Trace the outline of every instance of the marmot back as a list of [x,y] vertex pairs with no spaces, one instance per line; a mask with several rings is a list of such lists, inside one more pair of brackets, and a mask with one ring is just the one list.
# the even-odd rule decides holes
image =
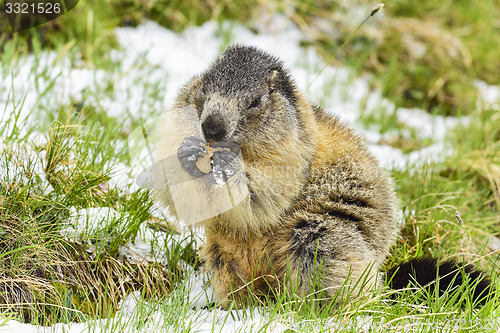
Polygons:
[[[157,197],[174,215],[194,219],[190,223],[198,222],[205,227],[206,241],[201,254],[206,269],[210,274],[216,297],[225,305],[230,299],[244,305],[250,296],[270,296],[281,286],[295,286],[301,296],[321,289],[333,300],[341,287],[353,289],[351,295],[378,284],[378,271],[398,233],[395,217],[395,196],[391,179],[368,150],[366,142],[338,119],[306,100],[297,89],[289,74],[278,59],[254,47],[232,46],[221,55],[207,71],[189,81],[182,89],[173,108],[166,113],[157,129],[156,161],[166,161],[158,176],[164,184],[169,184],[168,179],[181,177],[183,181],[156,191]],[[223,206],[220,199],[226,188],[239,188],[241,199],[203,219],[197,213]]]

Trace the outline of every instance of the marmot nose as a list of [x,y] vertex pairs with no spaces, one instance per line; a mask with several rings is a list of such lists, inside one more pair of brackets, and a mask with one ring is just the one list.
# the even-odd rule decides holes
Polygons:
[[225,137],[226,133],[225,125],[223,119],[219,116],[208,116],[202,124],[202,128],[206,141],[212,140],[217,141],[221,141]]

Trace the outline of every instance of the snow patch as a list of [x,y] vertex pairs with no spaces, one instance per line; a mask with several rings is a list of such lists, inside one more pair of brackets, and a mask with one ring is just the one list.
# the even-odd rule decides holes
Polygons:
[[112,228],[116,229],[122,226],[126,226],[129,222],[131,218],[127,213],[120,212],[110,207],[96,207],[81,209],[74,207],[70,207],[70,216],[66,223],[68,225],[60,230],[60,234],[65,237],[72,240],[83,240],[91,237],[94,238],[99,238],[102,232],[112,224],[113,224]]

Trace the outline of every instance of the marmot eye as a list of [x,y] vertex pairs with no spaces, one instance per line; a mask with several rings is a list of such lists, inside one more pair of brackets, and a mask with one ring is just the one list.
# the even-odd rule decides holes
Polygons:
[[258,107],[260,103],[261,98],[259,97],[254,100],[252,102],[249,106],[248,109]]

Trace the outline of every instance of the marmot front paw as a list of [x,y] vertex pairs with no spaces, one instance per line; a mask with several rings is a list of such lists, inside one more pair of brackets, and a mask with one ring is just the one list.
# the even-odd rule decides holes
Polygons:
[[201,178],[205,179],[211,183],[220,185],[224,184],[236,174],[241,168],[241,163],[238,157],[239,147],[234,144],[226,142],[212,142],[208,143],[196,136],[189,136],[184,139],[177,152],[177,156],[182,168],[192,176],[196,178]]

